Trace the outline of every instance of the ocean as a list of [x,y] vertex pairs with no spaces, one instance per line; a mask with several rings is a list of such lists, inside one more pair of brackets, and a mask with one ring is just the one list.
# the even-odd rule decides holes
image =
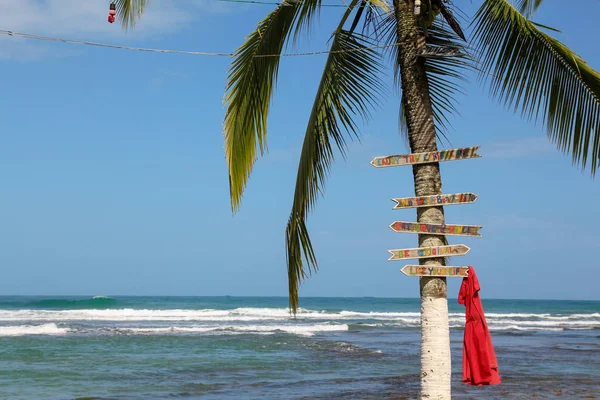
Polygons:
[[[301,309],[295,319],[290,316],[285,297],[5,297],[0,297],[0,399],[184,399],[417,399],[419,390],[420,316],[418,299],[367,298],[301,298]],[[449,298],[453,371],[453,399],[557,398],[561,399],[600,398],[600,301],[578,301],[487,300],[483,302],[497,357],[503,383],[497,386],[473,387],[461,383],[462,344],[465,308]]]

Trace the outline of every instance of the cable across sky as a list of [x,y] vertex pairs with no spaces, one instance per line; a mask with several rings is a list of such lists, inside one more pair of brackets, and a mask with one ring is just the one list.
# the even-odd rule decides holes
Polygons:
[[[219,2],[243,3],[253,4],[274,5],[286,5],[293,6],[285,2],[272,2],[268,1],[248,0],[215,0]],[[344,4],[325,4],[321,3],[318,7],[338,7],[347,8],[348,6]],[[360,5],[355,8],[365,7],[366,6]]]
[[[5,30],[0,30],[0,34],[15,37],[38,40],[51,41],[72,44],[85,45],[135,51],[178,54],[195,55],[221,57],[233,57],[236,53],[228,52],[217,52],[191,51],[168,49],[145,48],[110,44],[86,41],[66,39],[62,38],[42,36],[33,34],[23,33]],[[348,53],[374,49],[382,49],[397,46],[397,43],[390,44],[369,46],[360,47],[349,50],[325,51],[304,52],[294,53],[268,54],[262,54],[256,55],[253,57],[284,57],[303,56],[320,55],[334,53]]]

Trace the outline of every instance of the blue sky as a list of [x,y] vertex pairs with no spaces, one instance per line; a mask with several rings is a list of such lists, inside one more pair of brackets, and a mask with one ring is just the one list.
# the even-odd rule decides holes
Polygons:
[[[3,78],[0,142],[0,294],[89,295],[288,295],[283,235],[291,203],[301,142],[325,56],[284,58],[269,121],[269,153],[257,163],[238,215],[231,215],[222,135],[223,97],[229,58],[147,53],[2,37],[0,41],[0,66]],[[482,225],[482,238],[448,237],[451,244],[467,244],[472,250],[466,257],[454,257],[453,265],[474,265],[482,286],[482,297],[496,298],[600,299],[594,277],[600,245],[600,213],[596,207],[600,186],[550,145],[541,128],[500,107],[473,78],[459,98],[461,116],[454,118],[448,148],[480,145],[481,159],[442,163],[444,193],[475,192],[480,198],[474,204],[446,207],[447,223]],[[362,143],[352,142],[346,162],[340,157],[331,172],[325,195],[308,221],[321,269],[301,287],[301,296],[357,296],[418,297],[418,280],[400,274],[403,262],[388,262],[388,249],[416,247],[416,235],[395,233],[387,227],[395,220],[414,221],[415,210],[393,210],[392,198],[413,195],[411,168],[374,169],[368,162],[374,157],[408,152],[397,130],[399,96],[391,89],[387,101],[373,113],[373,119],[362,127]],[[0,8],[0,29],[134,46],[224,52],[233,51],[272,6],[222,3],[211,0],[155,1],[136,30],[125,34],[117,24],[107,24],[107,2],[6,0]],[[600,52],[593,29],[600,2],[585,0],[580,7],[565,7],[548,0],[534,20],[563,30],[559,38],[584,57],[593,68],[600,69]],[[295,50],[323,50],[340,9],[327,7],[310,35]],[[481,1],[457,0],[457,4],[470,16]],[[450,280],[449,297],[455,298],[460,280]],[[394,80],[388,70],[389,88]]]

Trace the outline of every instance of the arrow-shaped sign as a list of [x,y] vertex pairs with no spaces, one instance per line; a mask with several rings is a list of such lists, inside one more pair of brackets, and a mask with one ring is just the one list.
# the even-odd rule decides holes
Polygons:
[[433,258],[437,257],[460,256],[467,254],[470,250],[469,247],[462,244],[457,245],[453,245],[430,247],[406,249],[387,250],[393,255],[388,260],[398,260],[420,258]]
[[401,270],[402,273],[407,276],[416,276],[420,277],[422,276],[433,277],[431,276],[440,277],[456,277],[463,278],[468,276],[469,266],[438,266],[405,265]]
[[442,235],[474,236],[481,237],[478,231],[482,226],[441,224],[423,224],[400,221],[395,221],[389,227],[396,232],[417,233],[425,234]]
[[431,152],[389,156],[375,157],[370,163],[377,168],[418,164],[431,163],[446,161],[474,158],[479,158],[482,156],[476,153],[480,146],[454,149]]
[[462,204],[471,203],[477,200],[478,196],[472,193],[468,192],[467,193],[447,194],[436,195],[417,197],[397,198],[391,199],[397,203],[392,209],[415,208],[431,206]]

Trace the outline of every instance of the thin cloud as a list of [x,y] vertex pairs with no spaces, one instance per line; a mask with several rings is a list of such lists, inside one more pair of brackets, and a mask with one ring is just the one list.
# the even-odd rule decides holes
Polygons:
[[156,76],[151,79],[151,85],[154,87],[162,87],[165,83],[184,78],[188,78],[188,75],[182,72],[174,70],[161,68],[157,72]]
[[298,142],[285,147],[273,148],[269,148],[268,150],[262,158],[261,162],[266,163],[288,164],[297,166],[300,156],[302,148],[302,143]]
[[506,140],[493,142],[481,146],[480,154],[487,158],[504,159],[519,158],[546,155],[557,152],[555,147],[546,137],[537,136],[533,137],[527,137],[511,140]]
[[127,33],[123,31],[118,23],[111,24],[107,23],[108,9],[108,2],[100,1],[91,1],[69,0],[42,2],[38,0],[3,0],[0,6],[0,29],[47,35],[85,35],[92,38],[105,37],[137,37],[177,29],[179,25],[190,21],[193,17],[188,7],[161,7],[163,2],[153,2],[139,23],[134,32]]
[[506,234],[508,231],[513,238],[527,238],[539,243],[552,243],[553,246],[572,246],[575,241],[578,246],[595,249],[600,248],[600,235],[588,226],[586,226],[579,221],[556,216],[550,217],[546,217],[511,214],[486,216],[481,220],[481,224],[484,228],[481,233],[485,235],[486,227],[488,232],[493,232],[497,234]]
[[[96,41],[112,41],[116,44],[127,44],[139,39],[162,35],[182,29],[192,23],[201,21],[207,13],[227,13],[233,10],[231,6],[223,3],[213,4],[207,1],[194,1],[154,0],[149,6],[143,17],[132,31],[124,32],[119,23],[109,24],[107,20],[108,12],[108,1],[69,0],[51,1],[29,0],[1,0],[0,5],[0,29],[46,36],[56,36],[72,39]],[[67,49],[56,51],[56,47],[49,43],[35,41],[27,39],[6,36],[0,38],[0,59],[37,60],[49,57],[63,56],[76,53]]]

